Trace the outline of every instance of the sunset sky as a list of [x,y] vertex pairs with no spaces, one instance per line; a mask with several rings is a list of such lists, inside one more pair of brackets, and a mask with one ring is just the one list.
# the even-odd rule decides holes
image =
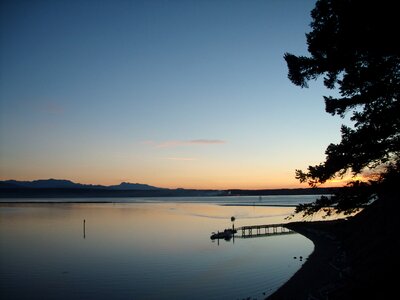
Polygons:
[[309,89],[301,89],[287,80],[287,67],[283,57],[285,52],[307,56],[305,33],[310,31],[311,13],[315,0],[191,1],[178,0],[162,1],[70,1],[33,1],[7,0],[1,2],[0,31],[0,179],[30,180],[51,178],[68,179],[76,182],[111,185],[125,181],[171,188],[241,188],[256,189],[265,188],[302,187],[294,177],[294,171],[324,161],[326,145],[340,140],[340,126],[345,120],[326,114],[322,96],[332,93],[324,88],[321,81],[311,82]]

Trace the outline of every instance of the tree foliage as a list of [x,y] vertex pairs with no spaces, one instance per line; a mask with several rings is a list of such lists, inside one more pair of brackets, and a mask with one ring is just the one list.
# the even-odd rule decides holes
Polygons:
[[[349,171],[356,175],[367,169],[397,164],[400,156],[400,106],[399,102],[400,72],[400,60],[398,12],[395,1],[383,0],[379,1],[347,0],[319,0],[311,13],[312,20],[310,32],[306,34],[309,56],[296,56],[287,52],[284,56],[289,70],[288,77],[294,84],[303,87],[308,87],[308,82],[322,76],[326,87],[338,91],[339,97],[324,96],[326,112],[343,117],[349,113],[354,126],[341,126],[341,143],[329,145],[326,150],[326,160],[319,165],[309,166],[307,171],[296,170],[296,178],[312,186],[316,186],[338,176],[342,176]],[[331,203],[339,203],[334,198]]]

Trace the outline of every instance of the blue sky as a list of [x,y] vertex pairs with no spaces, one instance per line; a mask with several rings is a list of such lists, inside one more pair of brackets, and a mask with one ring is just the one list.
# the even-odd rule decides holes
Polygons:
[[339,131],[342,120],[325,113],[322,95],[330,94],[319,81],[310,84],[309,90],[296,87],[287,78],[287,69],[283,56],[285,52],[301,55],[307,54],[305,35],[309,30],[310,12],[316,2],[307,0],[218,1],[1,1],[0,102],[0,179],[30,180],[42,178],[63,178],[84,183],[116,184],[122,181],[138,182],[167,187],[206,188],[266,188],[298,186],[293,170],[323,161],[325,148],[329,143],[339,141]]

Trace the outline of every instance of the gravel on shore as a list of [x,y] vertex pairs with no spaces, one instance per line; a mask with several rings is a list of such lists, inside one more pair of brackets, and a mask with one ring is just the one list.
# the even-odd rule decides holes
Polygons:
[[320,299],[390,299],[399,297],[398,278],[400,255],[400,240],[398,232],[400,228],[400,219],[397,215],[400,211],[397,203],[390,211],[386,205],[372,205],[357,215],[345,220],[306,222],[290,222],[289,227],[310,239],[314,244],[314,251],[308,258],[299,271],[294,274],[284,285],[266,299],[273,300],[305,299],[309,300]]

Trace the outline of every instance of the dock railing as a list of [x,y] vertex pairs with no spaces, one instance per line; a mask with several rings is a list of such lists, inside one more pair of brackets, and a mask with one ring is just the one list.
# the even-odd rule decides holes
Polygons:
[[237,233],[236,237],[243,238],[249,238],[266,236],[277,235],[281,235],[292,234],[296,232],[292,230],[291,230],[284,226],[287,224],[268,224],[266,225],[258,225],[244,226],[236,228],[237,232]]

